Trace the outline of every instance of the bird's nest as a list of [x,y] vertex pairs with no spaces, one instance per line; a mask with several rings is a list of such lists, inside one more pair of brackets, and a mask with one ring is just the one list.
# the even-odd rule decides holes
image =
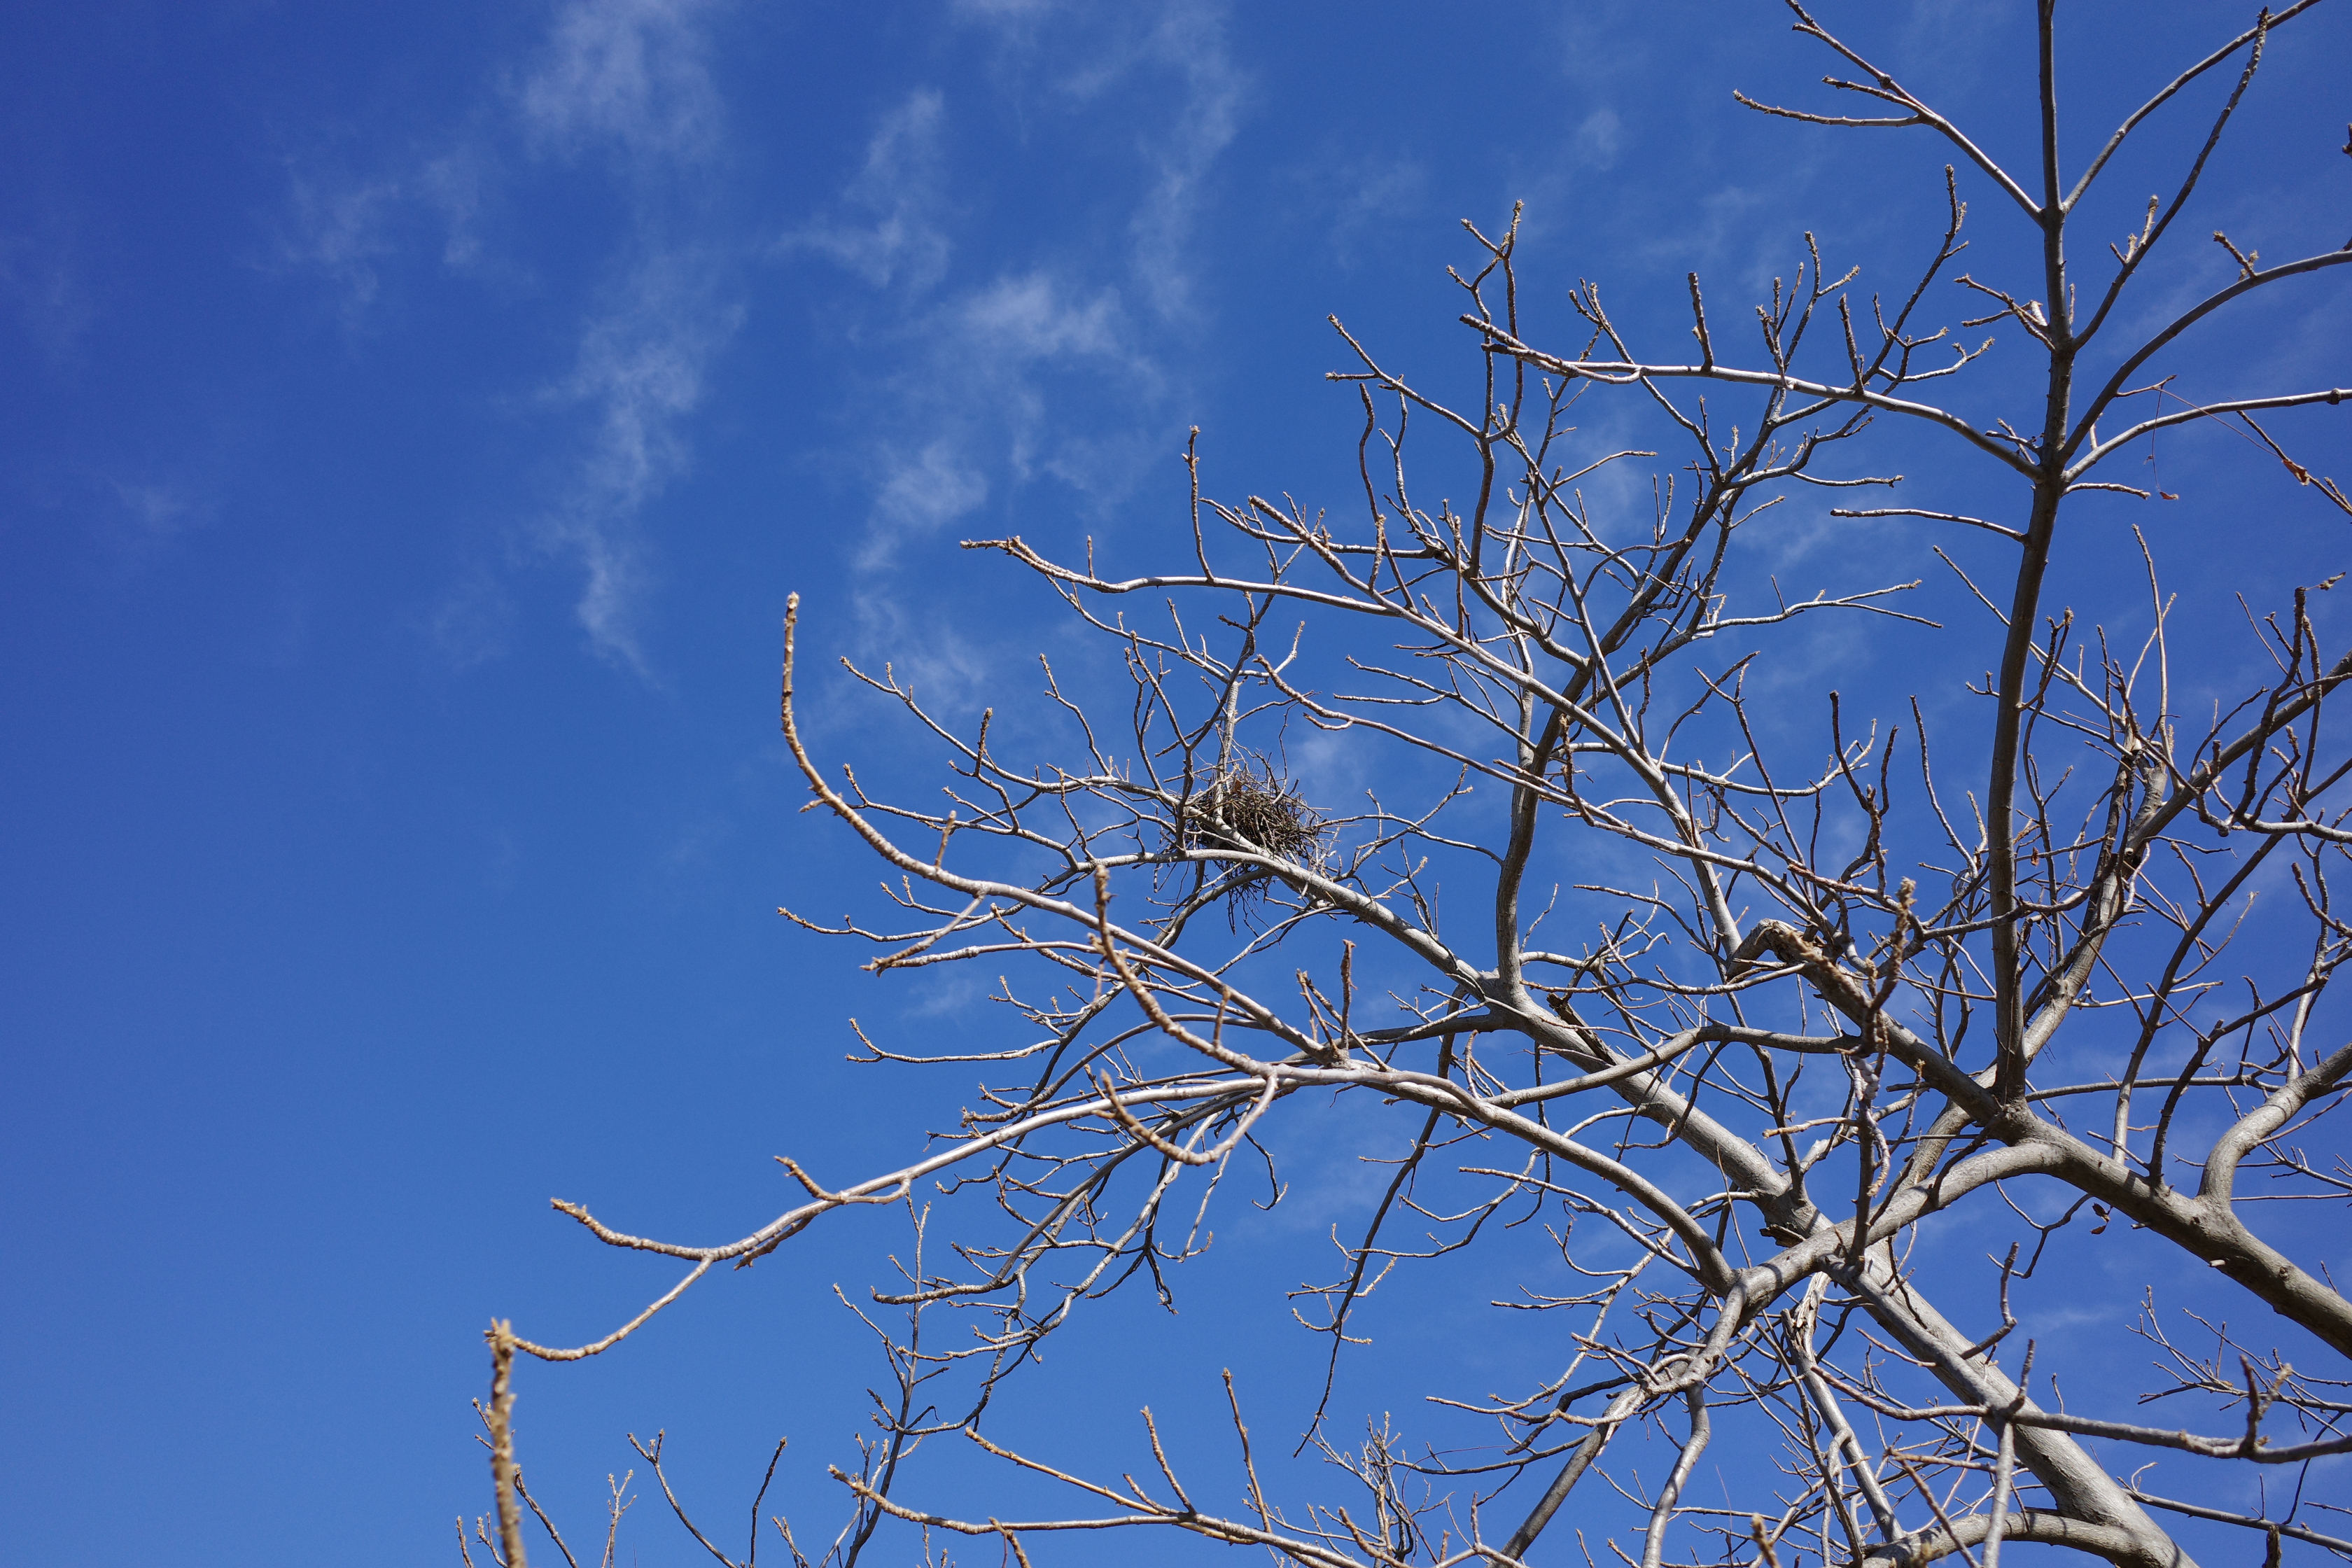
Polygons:
[[[1180,806],[1175,845],[1188,850],[1229,851],[1262,854],[1313,869],[1320,867],[1328,824],[1293,784],[1261,760],[1220,767]],[[1263,896],[1271,868],[1235,866],[1226,891],[1237,900]]]

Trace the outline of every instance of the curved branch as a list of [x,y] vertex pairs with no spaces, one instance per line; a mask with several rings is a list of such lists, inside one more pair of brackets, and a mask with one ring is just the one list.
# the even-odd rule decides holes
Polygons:
[[1654,379],[1689,378],[1774,388],[1917,418],[1948,430],[2019,473],[2031,478],[2036,468],[2003,438],[1980,432],[1965,418],[1940,408],[1848,385],[1834,385],[1779,372],[1740,370],[1716,363],[1692,365],[1620,361],[1571,361],[1547,354],[1475,318],[1465,316],[1458,320],[1486,333],[1494,349],[1557,374],[1621,384]]
[[[2128,1532],[2115,1526],[2090,1523],[2045,1510],[2028,1510],[2012,1512],[2004,1523],[2003,1536],[2010,1541],[2065,1547],[2105,1558],[2123,1568],[2135,1568],[2143,1562],[2145,1553]],[[1983,1542],[1990,1527],[1990,1516],[1979,1515],[1954,1521],[1950,1530],[1938,1525],[1911,1533],[1892,1543],[1874,1549],[1864,1562],[1864,1568],[1920,1568]]]

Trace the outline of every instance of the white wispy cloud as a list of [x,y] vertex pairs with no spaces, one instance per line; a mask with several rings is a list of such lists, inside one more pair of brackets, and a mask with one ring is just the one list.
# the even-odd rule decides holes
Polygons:
[[1591,111],[1580,121],[1573,139],[1573,145],[1578,161],[1586,167],[1605,171],[1613,166],[1619,153],[1622,138],[1622,120],[1613,109],[1605,105]]
[[[935,88],[915,89],[882,115],[835,208],[784,235],[780,251],[824,257],[881,292],[882,322],[861,331],[918,350],[879,393],[906,437],[874,447],[868,465],[873,498],[863,564],[886,565],[900,541],[980,509],[998,492],[988,476],[1000,467],[1015,485],[1044,471],[1099,500],[1120,490],[1109,473],[1132,468],[1140,432],[1105,429],[1106,416],[1139,414],[1164,392],[1167,380],[1126,304],[1133,297],[1159,320],[1184,319],[1193,309],[1193,237],[1216,163],[1238,133],[1247,79],[1229,54],[1223,5],[1181,0],[1139,14],[1070,13],[1045,26],[1052,5],[964,0],[954,7],[960,20],[992,31],[1013,62],[993,79],[1016,101],[1024,80],[1042,72],[1063,112],[1096,114],[1116,99],[1137,161],[1128,192],[1125,255],[1105,254],[1098,234],[1035,237],[1039,261],[940,292],[953,252],[947,227],[959,216],[943,200],[950,108]],[[1078,417],[1054,404],[1073,376],[1112,383]]]
[[723,8],[718,0],[571,0],[560,7],[513,98],[527,145],[540,155],[605,153],[621,174],[629,213],[625,247],[641,259],[616,265],[617,279],[582,323],[572,368],[545,389],[548,402],[590,412],[570,486],[541,526],[541,543],[571,559],[585,578],[574,612],[598,653],[651,679],[638,623],[653,574],[654,549],[641,530],[639,513],[691,463],[685,426],[701,403],[708,367],[739,329],[745,310],[731,283],[733,258],[708,232],[719,226],[698,177],[719,151],[725,108],[709,68],[714,44],[707,24]]
[[[928,86],[908,91],[881,114],[834,204],[782,237],[778,255],[831,263],[864,287],[829,316],[847,338],[874,349],[845,392],[860,437],[862,450],[830,447],[817,459],[855,475],[867,500],[853,565],[859,638],[949,706],[984,689],[993,651],[902,606],[897,571],[906,546],[931,543],[964,520],[1005,510],[1043,477],[1087,513],[1103,514],[1124,500],[1168,442],[1169,357],[1198,324],[1195,244],[1219,163],[1243,123],[1247,78],[1230,58],[1223,6],[1189,0],[1126,11],[1007,0],[956,0],[951,14],[994,47],[988,69],[962,78],[957,91],[988,92],[994,101],[969,103]],[[1079,137],[1097,169],[1085,203],[1040,223],[983,272],[957,274],[955,234],[1001,200],[995,171],[958,166],[956,121],[1011,110],[1032,137]]]
[[[999,277],[938,300],[894,332],[893,341],[920,346],[905,373],[877,392],[914,439],[873,444],[861,462],[872,498],[852,565],[858,574],[854,603],[859,644],[887,658],[902,681],[915,685],[936,712],[976,704],[997,676],[995,651],[960,634],[952,623],[908,608],[895,570],[903,546],[940,544],[950,528],[1042,471],[1097,500],[1115,500],[1124,492],[1115,474],[1133,469],[1136,440],[1115,426],[1132,382],[1154,382],[1158,374],[1135,347],[1116,289],[1082,287],[1043,269]],[[1099,408],[1078,413],[1080,400],[1112,404],[1113,434],[1085,434],[1101,424]]]
[[649,672],[635,625],[648,569],[646,547],[635,527],[639,511],[689,466],[691,449],[680,427],[701,404],[707,368],[740,325],[744,308],[728,296],[725,270],[711,256],[695,251],[657,252],[629,271],[606,306],[586,321],[572,371],[546,392],[550,401],[590,410],[595,424],[585,435],[572,490],[542,526],[543,542],[572,557],[587,577],[575,612],[599,651],[644,674]]
[[131,524],[139,543],[159,542],[204,522],[210,511],[185,486],[173,483],[117,479],[108,481],[120,506],[122,517]]
[[686,447],[676,422],[699,404],[705,364],[740,322],[740,308],[712,300],[714,280],[705,259],[691,254],[657,254],[634,271],[621,289],[619,301],[590,321],[583,335],[575,369],[555,390],[559,395],[592,404],[599,414],[599,430],[584,474],[589,488],[614,506],[635,508],[656,494],[685,460]]
[[435,145],[370,149],[354,145],[349,132],[326,133],[282,153],[286,195],[268,224],[267,249],[254,260],[262,270],[286,277],[307,277],[326,286],[347,332],[376,325],[390,314],[383,290],[436,246],[440,266],[454,274],[510,286],[528,274],[514,258],[498,253],[488,233],[511,164],[510,135],[499,115],[478,114]]
[[[607,279],[582,310],[568,364],[545,375],[524,400],[572,422],[569,466],[551,479],[544,501],[517,525],[529,549],[508,554],[509,566],[537,552],[570,562],[583,576],[575,613],[599,654],[651,679],[638,623],[657,554],[639,515],[691,462],[688,426],[700,405],[709,364],[735,335],[744,313],[736,280],[741,258],[710,175],[724,151],[725,103],[712,74],[713,23],[730,8],[725,0],[560,0],[538,39],[513,67],[485,80],[480,100],[435,144],[379,151],[373,172],[352,173],[341,149],[288,158],[288,190],[270,268],[324,279],[338,298],[347,326],[385,312],[385,283],[432,244],[445,270],[506,289],[537,287],[527,248],[499,224],[545,163],[600,159],[612,170],[616,222],[589,269]],[[508,644],[511,605],[494,571],[478,561],[417,623],[428,644],[459,668],[498,656]]]
[[55,474],[60,491],[69,485],[77,501],[76,513],[87,521],[92,535],[125,567],[142,568],[174,556],[187,536],[208,526],[217,515],[219,487],[206,476],[161,475],[142,466],[114,472],[76,467]]
[[869,573],[888,567],[904,540],[933,534],[986,504],[995,491],[989,471],[1002,466],[1015,483],[1031,474],[1050,414],[1041,374],[1092,365],[1153,374],[1130,345],[1117,288],[1076,285],[1048,266],[1006,272],[959,289],[938,290],[953,252],[941,221],[942,149],[949,114],[940,92],[927,87],[910,91],[880,115],[857,168],[832,209],[782,235],[775,254],[822,258],[873,290],[879,319],[856,330],[907,352],[891,362],[898,368],[862,392],[888,408],[889,437],[873,441],[857,460],[872,497],[855,564]]
[[781,237],[778,249],[784,254],[803,250],[824,255],[878,288],[898,281],[916,291],[936,283],[947,268],[950,247],[936,218],[941,199],[939,177],[940,142],[944,122],[944,102],[939,91],[926,88],[915,90],[885,116],[867,145],[864,165],[844,192],[841,213],[825,216]]
[[0,292],[10,300],[26,333],[52,361],[69,357],[81,336],[97,318],[97,306],[76,265],[70,226],[54,222],[39,238],[29,233],[0,235]]
[[542,48],[516,90],[520,115],[536,150],[572,153],[600,142],[634,157],[692,158],[712,150],[722,121],[720,98],[708,68],[711,44],[702,21],[719,7],[715,0],[574,0],[558,9]]
[[950,10],[965,17],[1001,25],[1009,22],[1034,20],[1061,8],[1060,0],[950,0]]
[[514,605],[496,573],[479,565],[446,588],[428,611],[419,617],[418,630],[450,669],[461,671],[502,657],[510,644],[515,616]]
[[499,174],[483,147],[474,142],[464,142],[426,160],[407,185],[411,194],[439,216],[443,230],[442,260],[445,267],[460,273],[512,274],[513,265],[491,255],[484,230],[487,212],[492,205]]
[[889,545],[905,532],[933,531],[979,508],[988,499],[988,477],[963,457],[955,442],[942,437],[908,454],[884,449],[872,511],[880,526],[867,544],[866,564],[880,564]]
[[289,195],[271,265],[280,271],[310,273],[323,279],[334,288],[346,326],[356,326],[381,290],[378,268],[396,249],[392,229],[404,196],[402,182],[390,176],[361,177],[301,166],[288,160]]
[[1404,153],[1370,154],[1326,146],[1321,156],[1299,165],[1291,173],[1299,188],[1302,206],[1320,218],[1324,238],[1342,266],[1354,266],[1368,231],[1375,231],[1425,208],[1428,197],[1428,173],[1422,160]]
[[[1118,102],[1119,133],[1141,158],[1144,174],[1134,192],[1127,227],[1129,273],[1135,290],[1152,310],[1170,321],[1185,318],[1194,307],[1192,244],[1215,163],[1240,132],[1251,76],[1234,60],[1226,36],[1227,5],[1221,0],[1164,0],[1153,6],[1103,7],[1066,6],[1046,0],[958,0],[952,10],[961,20],[991,32],[1000,47],[999,83],[1017,98],[1026,79],[1041,73],[1066,105]],[[1171,98],[1152,81],[1173,77],[1179,89]]]
[[1074,467],[1061,451],[1067,437],[1048,438],[1055,419],[1045,378],[1077,372],[1109,377],[1131,392],[1135,381],[1157,379],[1150,362],[1131,348],[1117,289],[1083,290],[1043,269],[995,278],[919,313],[897,335],[923,348],[919,360],[890,391],[907,423],[926,434],[919,443],[877,446],[872,462],[875,498],[858,564],[869,570],[889,563],[902,541],[931,534],[984,504],[992,491],[986,470],[1001,463],[1015,484],[1028,479],[1040,465],[1066,479]]
[[961,300],[953,314],[967,343],[998,366],[1016,366],[1041,360],[1116,355],[1119,347],[1118,300],[1116,291],[1104,289],[1079,301],[1045,271],[996,279]]
[[1152,50],[1161,63],[1181,70],[1188,89],[1174,123],[1153,141],[1150,151],[1156,176],[1131,223],[1134,272],[1153,306],[1164,316],[1177,316],[1191,308],[1192,288],[1190,245],[1210,169],[1238,132],[1246,80],[1226,49],[1223,6],[1180,3],[1167,8],[1151,37]]

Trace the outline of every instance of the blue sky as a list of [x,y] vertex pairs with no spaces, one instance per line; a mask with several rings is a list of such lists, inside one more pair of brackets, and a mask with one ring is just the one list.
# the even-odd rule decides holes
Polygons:
[[[547,1339],[588,1338],[636,1304],[647,1279],[545,1213],[551,1193],[593,1203],[641,1230],[731,1238],[782,1206],[777,1152],[833,1173],[892,1161],[962,1085],[882,1086],[844,1066],[847,1016],[955,1030],[968,997],[879,984],[772,911],[871,881],[870,864],[802,804],[774,727],[780,616],[797,589],[813,652],[893,661],[953,706],[1023,681],[1057,629],[1049,598],[953,542],[1003,532],[1146,552],[1182,522],[1184,432],[1199,425],[1213,487],[1348,502],[1355,417],[1328,313],[1433,375],[1471,374],[1444,268],[1523,198],[1531,293],[1601,279],[1634,323],[1679,345],[1685,270],[1738,300],[1792,266],[1805,229],[1865,267],[1916,267],[1933,242],[1944,152],[1892,133],[1853,139],[1741,114],[1729,93],[1800,97],[1825,65],[1762,3],[1296,6],[584,0],[379,7],[221,3],[15,7],[0,25],[0,642],[6,658],[2,996],[7,1563],[425,1562],[487,1495],[468,1429],[493,1311]],[[624,1356],[524,1380],[525,1464],[574,1516],[655,1426],[730,1519],[768,1442],[793,1435],[788,1506],[814,1519],[877,1363],[829,1289],[877,1279],[895,1235],[849,1223],[691,1301]],[[2352,233],[2352,161],[2338,155],[2352,10],[2327,6],[2284,32],[2197,221],[2283,258]],[[1203,1311],[1156,1326],[1110,1314],[1040,1385],[1074,1425],[1126,1420],[1141,1395],[1099,1386],[1123,1334],[1161,1335],[1169,1367],[1245,1356],[1272,1399],[1312,1352],[1234,1348],[1244,1325],[1280,1332],[1286,1251],[1315,1243],[1315,1214],[1202,1270]],[[1921,2],[1826,10],[2011,154],[2025,149],[2019,5]],[[2083,123],[2103,121],[2252,10],[2185,3],[2070,8]],[[2216,389],[2254,362],[2277,384],[2342,382],[2352,304],[2326,283],[2267,303],[2183,363]],[[2180,504],[2149,525],[2181,572],[2237,537],[2213,435],[2185,432],[2159,455]],[[908,742],[839,682],[811,694],[821,743],[889,766]],[[2339,517],[2282,513],[2273,576],[2351,558]],[[1800,575],[1867,568],[1868,544],[1814,518],[1785,547]],[[2352,479],[2342,418],[2290,424],[2311,468]],[[655,1502],[631,1517],[643,1563],[688,1560]],[[2186,299],[2228,259],[2183,242],[2161,286]],[[1160,1398],[1208,1409],[1213,1387],[1170,1374]],[[1995,222],[1979,267],[2015,261]]]

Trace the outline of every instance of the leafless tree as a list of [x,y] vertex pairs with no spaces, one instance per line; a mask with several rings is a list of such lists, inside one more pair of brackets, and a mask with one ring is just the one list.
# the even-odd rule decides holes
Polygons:
[[[506,1380],[515,1354],[569,1362],[614,1346],[717,1267],[750,1265],[844,1206],[899,1205],[917,1243],[867,1313],[896,1370],[824,1562],[854,1563],[879,1527],[979,1537],[1017,1562],[1060,1534],[1153,1528],[1328,1564],[1562,1562],[1570,1490],[1587,1550],[1633,1563],[1997,1563],[2005,1542],[2072,1548],[2129,1568],[2187,1568],[2182,1518],[2245,1526],[2247,1552],[2352,1553],[2352,1520],[2314,1464],[2352,1450],[2352,1306],[2317,1260],[2352,1183],[2330,1128],[2352,1054],[2327,992],[2352,943],[2334,893],[2352,837],[2345,740],[2322,726],[2352,658],[2322,647],[2310,586],[2249,612],[2236,636],[2266,673],[2214,702],[2210,670],[2179,671],[2154,551],[2116,521],[2112,459],[2190,422],[2231,425],[2256,459],[2243,523],[2341,490],[2296,462],[2277,412],[2352,397],[2344,388],[2180,387],[2165,352],[2242,297],[2352,261],[2351,247],[2269,265],[2217,232],[2235,275],[2128,344],[2125,300],[2178,222],[2277,36],[2317,0],[2263,14],[2148,99],[2078,171],[2062,167],[2052,0],[2041,0],[2037,167],[2017,171],[1792,3],[1859,115],[1750,102],[1762,114],[1939,137],[2027,237],[2041,271],[2005,289],[1961,271],[1965,210],[1953,168],[1916,276],[1871,293],[1814,246],[1735,328],[1688,279],[1689,348],[1638,344],[1590,282],[1574,291],[1576,349],[1523,337],[1516,216],[1457,278],[1480,402],[1441,402],[1341,328],[1362,410],[1360,499],[1330,514],[1286,499],[1213,500],[1192,449],[1192,532],[1156,570],[1058,562],[1016,538],[972,542],[1051,584],[1108,661],[1045,681],[1045,720],[960,724],[885,668],[859,679],[929,731],[947,763],[942,803],[887,799],[810,748],[789,619],[782,726],[817,805],[890,868],[882,913],[811,928],[868,944],[875,973],[982,964],[1020,1036],[866,1044],[877,1071],[982,1063],[997,1084],[917,1159],[833,1188],[787,1160],[806,1201],[724,1247],[632,1237],[560,1202],[598,1240],[688,1266],[646,1310],[595,1343],[560,1349],[494,1331],[500,1560],[523,1557]],[[1362,1156],[1391,1167],[1383,1195],[1301,1318],[1337,1364],[1370,1286],[1485,1238],[1529,1258],[1522,1309],[1552,1314],[1559,1353],[1503,1396],[1430,1388],[1427,1430],[1336,1439],[1327,1408],[1300,1420],[1346,1494],[1294,1506],[1264,1487],[1232,1378],[1233,1469],[1183,1478],[1145,1415],[1157,1479],[1101,1478],[1079,1456],[1008,1451],[982,1419],[994,1394],[1083,1300],[1122,1288],[1169,1289],[1223,1177],[1267,1179],[1286,1119],[1321,1115],[1343,1094],[1378,1103]],[[1996,518],[1896,503],[1832,507],[1942,555],[1876,588],[1780,597],[1757,541],[1818,491],[1855,503],[1889,486],[1864,437],[1920,428],[2009,484],[2016,503]],[[2113,1226],[2176,1250],[2137,1309],[2158,1380],[2059,1396],[2021,1284]],[[2131,235],[2071,248],[2072,221],[2133,132],[2200,81],[2226,98],[2189,165]],[[919,1445],[951,1441],[1072,1490],[1066,1517],[958,1520],[932,1510],[903,1462]],[[1844,695],[1771,679],[1774,652],[1832,616],[1934,649]],[[1653,451],[1598,450],[1572,425],[1614,398],[1680,447],[1646,486],[1615,481]],[[2141,612],[2088,627],[2049,588],[2069,556],[2139,581]],[[2276,1326],[2206,1322],[2192,1342],[2168,1297],[2179,1272],[2225,1281]],[[1993,341],[2036,370],[2010,419],[1957,408]],[[1982,1264],[1936,1239],[1930,1218],[1964,1206],[2012,1237]],[[1948,567],[1974,616],[1932,631],[1904,593]],[[1648,1430],[1674,1447],[1664,1476],[1616,1461],[1618,1438]],[[1690,1482],[1709,1442],[1727,1493],[1713,1507]],[[1342,774],[1380,782],[1353,805],[1308,787]],[[1963,718],[1927,726],[1975,672]]]

